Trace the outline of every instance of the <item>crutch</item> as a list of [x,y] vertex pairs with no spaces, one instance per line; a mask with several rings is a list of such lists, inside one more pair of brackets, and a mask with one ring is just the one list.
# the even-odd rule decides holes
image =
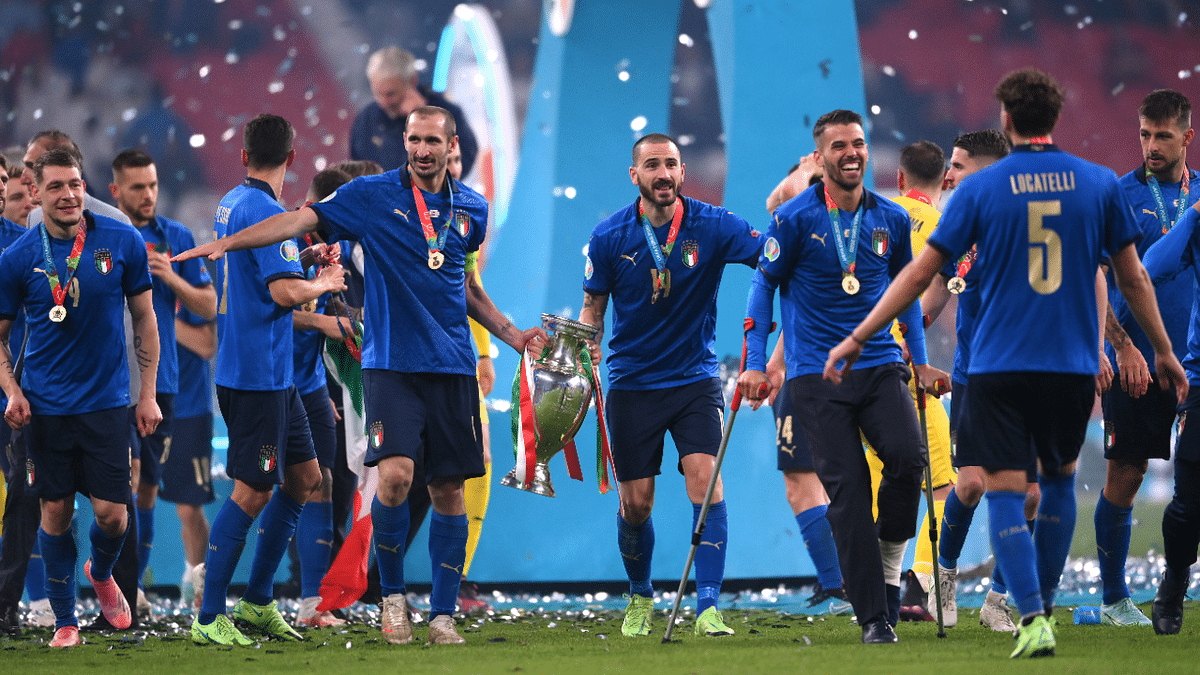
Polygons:
[[[706,519],[729,440],[732,428],[741,400],[740,389],[735,388],[730,408],[730,413],[726,422],[711,476],[692,537],[691,546],[662,642],[669,643],[670,639],[692,565],[706,525]],[[744,321],[743,347],[738,376],[744,371],[747,351],[746,334],[754,327],[754,319],[747,317]],[[759,390],[760,397],[765,394],[767,387],[765,382]]]
[[921,384],[914,363],[913,374],[916,392],[916,403],[922,438],[924,442],[926,458],[925,475],[925,492],[929,525],[928,534],[932,548],[932,557],[933,583],[937,610],[936,615],[938,627],[937,637],[942,638],[947,637],[944,624],[941,596],[940,578],[938,558],[938,525],[936,521],[935,501],[933,494],[931,460],[926,415],[926,390]]

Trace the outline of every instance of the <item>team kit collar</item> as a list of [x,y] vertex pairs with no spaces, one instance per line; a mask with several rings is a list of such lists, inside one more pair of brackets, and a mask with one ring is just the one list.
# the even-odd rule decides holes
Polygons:
[[248,187],[258,189],[266,193],[274,200],[278,201],[278,198],[270,184],[260,179],[247,176],[242,184]]
[[911,189],[902,196],[912,199],[933,207],[931,199],[919,190],[915,189]]

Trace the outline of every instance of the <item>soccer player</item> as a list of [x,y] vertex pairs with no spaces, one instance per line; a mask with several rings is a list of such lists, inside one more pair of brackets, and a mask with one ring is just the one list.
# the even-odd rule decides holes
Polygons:
[[[340,264],[329,265],[314,280],[304,278],[294,240],[231,255],[217,270],[221,295],[218,308],[217,396],[229,432],[228,473],[235,480],[233,492],[213,522],[205,564],[205,590],[201,607],[191,627],[191,639],[198,644],[252,645],[225,615],[226,594],[251,524],[262,514],[256,549],[245,594],[233,610],[233,617],[270,636],[286,640],[304,639],[282,619],[272,595],[274,575],[292,537],[304,503],[322,482],[305,412],[293,380],[292,307],[312,301],[324,293],[345,289]],[[242,164],[247,167],[247,178],[222,199],[215,214],[215,229],[219,242],[270,215],[285,211],[278,200],[286,172],[295,159],[293,127],[284,118],[262,113],[246,123],[243,136]]]
[[[915,409],[906,385],[910,375],[895,339],[885,330],[869,337],[864,367],[854,371],[846,386],[834,386],[820,379],[824,355],[842,331],[866,313],[911,256],[910,218],[900,206],[864,188],[863,179],[869,154],[860,114],[837,109],[818,118],[813,133],[823,168],[823,180],[776,210],[752,285],[746,314],[755,321],[749,334],[746,370],[738,379],[743,395],[754,402],[764,381],[765,347],[776,287],[782,287],[781,307],[787,369],[786,394],[796,409],[813,453],[814,467],[831,500],[827,514],[833,530],[848,595],[862,629],[863,643],[894,643],[900,605],[900,568],[908,539],[914,536],[925,457]],[[927,364],[920,310],[916,305],[902,319],[908,327],[907,343],[923,385],[929,388],[948,376]],[[878,523],[872,518],[872,492],[859,430],[883,460],[883,479],[878,492]]]
[[487,205],[483,197],[447,176],[447,154],[457,142],[454,117],[443,108],[421,107],[409,114],[406,133],[407,165],[399,170],[354,180],[320,203],[270,218],[236,235],[196,248],[183,257],[206,255],[216,259],[229,252],[281,241],[324,227],[340,238],[360,241],[364,248],[366,307],[363,350],[363,388],[370,443],[365,463],[379,467],[380,485],[372,510],[376,555],[380,562],[383,636],[389,643],[402,644],[414,640],[404,592],[403,551],[408,529],[407,497],[415,466],[423,465],[434,510],[430,530],[430,556],[433,569],[429,637],[430,643],[463,643],[452,618],[461,577],[468,528],[463,493],[464,479],[484,475],[478,413],[478,387],[467,319],[468,315],[517,351],[543,348],[546,335],[539,327],[520,331],[498,311],[476,280],[473,267],[486,233]]
[[[0,342],[3,346],[0,384],[8,398],[5,419],[15,430],[29,425],[28,454],[32,464],[33,489],[41,499],[41,527],[38,537],[46,571],[46,590],[56,617],[56,631],[50,647],[65,647],[81,644],[75,612],[75,542],[70,529],[76,491],[89,495],[97,519],[89,532],[93,551],[84,571],[95,588],[106,620],[116,629],[128,628],[132,620],[128,603],[110,574],[126,537],[130,477],[128,416],[129,388],[122,306],[127,297],[133,317],[141,386],[136,412],[141,435],[152,434],[161,417],[154,395],[159,347],[145,246],[140,236],[128,226],[83,209],[84,184],[77,159],[68,151],[57,149],[42,154],[32,166],[35,193],[43,204],[44,222],[7,249],[0,261]],[[24,390],[13,378],[13,360],[7,345],[12,322],[24,307],[31,346],[25,354]]]
[[[1128,555],[1134,498],[1141,485],[1150,458],[1169,459],[1171,435],[1176,416],[1175,397],[1157,385],[1151,344],[1136,322],[1124,297],[1114,289],[1110,292],[1105,333],[1107,354],[1119,383],[1102,396],[1105,423],[1104,448],[1107,465],[1106,481],[1095,510],[1096,543],[1103,591],[1102,623],[1114,625],[1150,625],[1150,620],[1134,605],[1126,582],[1125,565]],[[1132,207],[1143,238],[1136,244],[1139,257],[1166,234],[1200,195],[1200,190],[1190,191],[1190,182],[1200,176],[1186,166],[1186,149],[1193,137],[1190,102],[1182,93],[1165,89],[1152,92],[1144,98],[1138,112],[1143,165],[1121,177],[1120,184]],[[1184,274],[1155,288],[1159,311],[1178,358],[1186,356],[1189,319],[1194,293],[1191,279]]]
[[156,165],[149,155],[139,149],[126,149],[112,160],[113,181],[108,187],[120,210],[128,217],[146,242],[148,259],[154,286],[153,296],[160,340],[159,372],[157,379],[157,401],[164,418],[153,435],[139,438],[140,452],[134,455],[132,463],[134,474],[133,489],[137,502],[137,520],[139,551],[137,611],[145,615],[151,610],[141,585],[153,551],[154,529],[154,508],[162,476],[161,458],[170,451],[173,427],[175,395],[179,392],[179,373],[175,329],[175,310],[178,303],[191,312],[208,320],[216,319],[216,294],[208,272],[202,261],[170,263],[172,253],[195,247],[194,237],[188,228],[157,213],[158,181]]
[[[1022,617],[1013,658],[1054,655],[1057,642],[1049,618],[1074,528],[1074,468],[1094,400],[1099,367],[1096,278],[1101,256],[1109,256],[1118,286],[1153,344],[1161,385],[1175,384],[1181,404],[1189,387],[1159,316],[1149,278],[1138,259],[1134,244],[1140,235],[1113,172],[1060,151],[1050,138],[1065,97],[1053,77],[1032,68],[1009,73],[996,87],[1004,130],[1013,142],[1014,152],[958,186],[925,250],[896,281],[864,321],[829,353],[824,376],[839,382],[862,353],[861,338],[886,325],[919,295],[948,260],[956,259],[976,244],[981,306],[973,338],[963,447],[964,463],[984,467],[993,550]],[[1024,518],[1026,471],[1035,449],[1040,463],[1041,500],[1036,535],[1040,540],[1036,552]]]
[[[656,477],[662,465],[665,433],[669,430],[677,449],[695,526],[711,478],[722,433],[721,422],[724,407],[714,346],[717,291],[725,265],[735,263],[753,266],[762,245],[759,233],[741,218],[721,208],[680,196],[686,170],[675,140],[657,132],[642,137],[633,145],[629,176],[640,192],[638,199],[599,223],[593,230],[588,246],[580,321],[602,328],[610,296],[613,304],[613,326],[609,344],[607,410],[614,468],[619,485],[620,505],[617,521],[617,543],[631,587],[621,632],[625,636],[649,635],[654,605],[650,563],[655,541],[651,517]],[[696,556],[697,635],[733,635],[717,608],[727,550],[727,512],[719,477]],[[600,335],[591,351],[598,360]]]

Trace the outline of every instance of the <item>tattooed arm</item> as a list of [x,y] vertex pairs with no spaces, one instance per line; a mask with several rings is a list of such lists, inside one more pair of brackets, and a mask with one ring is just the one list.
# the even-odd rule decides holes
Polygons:
[[14,359],[9,348],[9,337],[13,323],[11,319],[0,320],[0,386],[3,390],[8,400],[5,416],[7,423],[14,429],[19,429],[29,422],[31,414],[29,404],[14,376]]
[[535,353],[539,352],[548,336],[542,328],[538,327],[528,329],[523,331],[515,327],[511,321],[498,310],[487,294],[474,271],[475,253],[469,255],[465,284],[467,311],[469,317],[477,322],[493,335],[510,346],[519,353],[523,353],[527,346]]
[[160,352],[160,345],[156,317],[153,307],[151,289],[127,298],[133,325],[135,358],[137,359],[141,383],[136,412],[139,433],[144,436],[152,434],[163,417],[156,401],[156,378]]
[[594,294],[585,290],[585,295],[582,309],[580,313],[580,322],[595,326],[599,329],[595,341],[589,341],[589,351],[594,363],[599,363],[602,355],[600,344],[603,338],[607,306],[609,298],[608,294]]
[[[1112,308],[1111,303],[1106,303],[1105,321],[1102,326],[1104,337],[1113,348],[1116,356],[1115,364],[1120,385],[1131,397],[1137,398],[1145,393],[1151,380],[1146,360],[1120,324]],[[1101,266],[1101,271],[1107,272],[1107,266]]]

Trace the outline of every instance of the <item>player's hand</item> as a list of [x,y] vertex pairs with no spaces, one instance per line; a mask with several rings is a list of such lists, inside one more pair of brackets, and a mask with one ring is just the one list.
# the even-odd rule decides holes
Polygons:
[[342,415],[338,411],[337,405],[333,399],[329,398],[329,402],[335,421],[339,422],[343,420]]
[[1097,394],[1102,394],[1106,392],[1110,389],[1114,375],[1111,363],[1102,349],[1099,353],[1099,371],[1096,377],[1096,386]]
[[831,350],[824,367],[823,379],[839,384],[841,383],[861,354],[864,345],[856,340],[851,336],[847,336],[844,340]]
[[218,240],[201,245],[178,254],[171,258],[171,262],[181,262],[187,260],[203,257],[207,257],[211,260],[218,260],[224,256],[226,252],[223,243],[223,239],[216,239]]
[[1146,393],[1151,379],[1146,361],[1138,348],[1130,342],[1116,350],[1117,369],[1122,389],[1132,397],[1137,398]]
[[767,400],[767,404],[773,406],[776,398],[784,385],[786,378],[786,368],[780,368],[772,367],[771,363],[768,363],[766,372],[767,382],[770,388],[770,392]]
[[938,397],[952,390],[951,382],[951,378],[949,374],[928,364],[923,365],[915,365],[913,368],[917,375],[918,379],[918,387],[924,390],[928,394]]
[[321,283],[328,292],[337,292],[346,290],[347,286],[345,280],[345,269],[339,264],[332,264],[322,268],[317,277],[317,281]]
[[598,340],[586,340],[585,341],[592,363],[598,365],[601,361],[603,356],[601,347]]
[[174,277],[178,276],[171,264],[171,260],[165,254],[155,251],[148,251],[147,254],[149,267],[152,276],[163,280],[168,283],[168,286],[172,286],[171,282]]
[[147,396],[140,396],[136,410],[136,415],[138,430],[139,434],[144,437],[153,434],[162,420],[162,413],[153,395]]
[[477,361],[477,376],[480,390],[484,396],[490,395],[495,385],[496,375],[493,359],[489,356],[480,356]]
[[746,370],[739,375],[738,382],[738,388],[743,399],[748,402],[752,410],[756,410],[771,398],[772,388],[766,373],[756,370]]
[[1165,355],[1156,354],[1156,372],[1159,386],[1165,391],[1173,384],[1176,389],[1177,401],[1181,407],[1186,401],[1188,395],[1189,385],[1187,377],[1180,363],[1172,352]]
[[519,341],[516,345],[512,345],[520,353],[528,352],[535,360],[539,357],[549,341],[549,336],[543,328],[539,327],[534,327],[521,332]]
[[23,393],[18,392],[15,396],[10,397],[5,412],[5,419],[11,428],[15,430],[23,428],[31,420],[31,412],[28,400],[24,397]]

